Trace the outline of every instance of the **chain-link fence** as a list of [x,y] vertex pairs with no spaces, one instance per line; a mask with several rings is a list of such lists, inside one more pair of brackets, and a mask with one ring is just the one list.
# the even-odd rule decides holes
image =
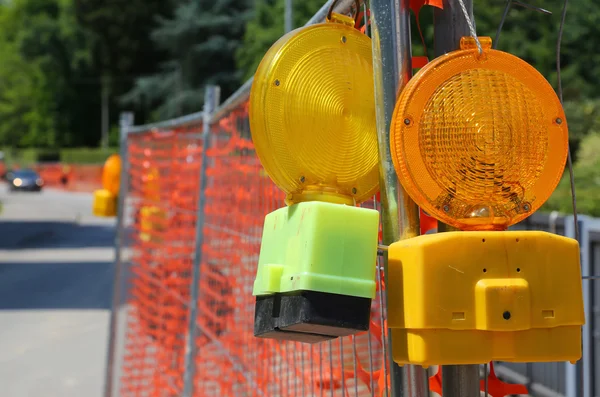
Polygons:
[[[284,205],[284,195],[269,179],[256,156],[250,134],[247,109],[250,81],[218,108],[214,88],[208,88],[204,112],[153,125],[123,128],[121,145],[124,162],[118,220],[115,289],[113,304],[105,396],[266,396],[389,396],[385,380],[389,378],[389,368],[386,363],[387,344],[383,271],[377,271],[377,297],[373,300],[370,332],[313,345],[260,339],[253,336],[254,300],[252,293],[265,215]],[[528,383],[531,394],[537,396],[567,395],[571,397],[593,397],[582,392],[579,377],[591,378],[593,367],[593,355],[577,369],[564,363],[497,365],[498,373],[510,381]],[[565,221],[541,223],[535,215],[518,227],[566,233]],[[322,21],[328,8],[328,2],[309,23]],[[348,12],[353,1],[339,1],[337,11]],[[378,204],[375,197],[364,205],[376,209]],[[585,292],[589,303],[594,295],[589,288]]]
[[[125,128],[122,142],[124,163],[123,193],[118,225],[118,267],[116,286],[119,292],[113,312],[107,393],[124,396],[385,396],[384,379],[390,369],[384,368],[385,322],[382,309],[385,300],[380,287],[373,302],[370,332],[315,345],[259,339],[253,336],[254,304],[252,293],[265,215],[284,205],[284,194],[271,182],[255,154],[250,135],[246,100],[235,100],[210,113],[198,114],[148,127]],[[382,285],[382,272],[378,272],[378,286]],[[374,208],[376,198],[364,205]]]

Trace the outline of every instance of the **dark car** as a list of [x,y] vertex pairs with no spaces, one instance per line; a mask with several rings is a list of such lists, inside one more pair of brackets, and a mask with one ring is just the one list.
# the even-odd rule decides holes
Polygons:
[[28,169],[22,170],[16,170],[8,172],[6,178],[9,185],[11,191],[34,191],[39,192],[44,185],[44,181],[36,171]]

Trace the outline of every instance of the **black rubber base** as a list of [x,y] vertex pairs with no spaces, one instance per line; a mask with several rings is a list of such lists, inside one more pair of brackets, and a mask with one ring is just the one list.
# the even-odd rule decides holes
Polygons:
[[254,336],[264,338],[314,343],[369,330],[371,299],[312,291],[298,291],[293,293],[279,294],[257,297],[255,309]]

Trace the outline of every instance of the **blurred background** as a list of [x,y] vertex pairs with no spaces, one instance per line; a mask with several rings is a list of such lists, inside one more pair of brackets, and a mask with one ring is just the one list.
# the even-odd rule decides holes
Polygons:
[[[265,52],[284,32],[284,0],[0,0],[0,173],[5,181],[0,187],[0,386],[0,396],[101,396],[113,278],[111,264],[114,258],[115,220],[91,217],[92,191],[100,187],[102,165],[109,155],[118,152],[120,113],[133,112],[136,124],[145,124],[201,111],[206,84],[220,85],[224,100],[252,75]],[[579,213],[600,217],[600,4],[597,0],[579,0],[570,4],[562,46],[562,77],[574,164]],[[556,42],[563,0],[528,0],[532,4],[554,12],[550,16],[513,7],[505,23],[498,48],[513,53],[534,65],[556,87]],[[505,0],[474,0],[478,34],[494,38],[505,6]],[[566,177],[541,212],[571,213],[571,195]],[[302,26],[325,2],[321,0],[293,1],[293,27]],[[433,57],[433,10],[425,6],[419,15],[428,57]],[[414,55],[426,53],[413,15]]]

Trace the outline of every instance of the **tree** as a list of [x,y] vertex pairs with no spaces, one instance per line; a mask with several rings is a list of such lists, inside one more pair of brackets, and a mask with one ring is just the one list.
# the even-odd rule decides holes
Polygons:
[[87,64],[87,51],[85,35],[78,27],[74,19],[72,5],[69,0],[15,0],[9,4],[0,7],[0,46],[4,59],[0,66],[1,84],[4,88],[0,94],[0,119],[4,120],[0,127],[0,138],[4,144],[16,146],[29,146],[56,147],[69,144],[73,139],[70,121],[76,107],[75,102],[84,102],[70,83],[72,78],[85,71]]
[[[93,108],[93,120],[100,120],[100,102],[102,86],[104,83],[110,94],[111,122],[116,123],[120,107],[117,98],[131,90],[137,77],[155,73],[159,70],[159,64],[167,58],[168,53],[161,49],[157,49],[150,37],[151,32],[158,26],[157,19],[171,16],[177,0],[72,0],[75,4],[77,20],[90,36],[93,75],[87,82],[87,90],[93,93],[96,104]],[[152,107],[153,103],[143,103],[136,109],[136,122],[143,122],[148,116],[148,108]],[[100,123],[94,123],[94,135],[100,137]]]
[[[600,33],[600,3],[593,0],[582,0],[569,4],[561,49],[561,66],[565,100],[577,100],[597,96],[597,78],[600,74],[600,54],[598,53],[597,38]],[[506,20],[499,44],[499,49],[512,53],[531,63],[556,87],[556,44],[564,0],[539,0],[531,3],[536,6],[545,8],[554,14],[547,15],[517,6],[513,6]],[[503,12],[505,1],[475,1],[475,14],[477,21],[478,34],[494,37]]]
[[231,94],[241,84],[241,75],[236,69],[234,54],[241,45],[241,40],[249,14],[249,0],[185,0],[177,6],[172,18],[160,18],[159,25],[152,33],[152,39],[156,46],[169,53],[169,60],[162,63],[160,72],[137,79],[134,89],[122,98],[125,103],[140,103],[145,100],[160,104],[156,109],[155,118],[164,119],[200,110],[203,103],[203,87],[208,84],[218,84],[224,96]]
[[[578,212],[600,217],[600,170],[600,100],[572,104],[568,104],[567,109],[572,108],[574,117],[569,120],[571,131],[576,130],[577,138],[581,139],[574,167],[575,184]],[[570,176],[567,170],[554,193],[543,208],[547,211],[555,210],[565,213],[572,213],[572,207]]]
[[[254,74],[263,56],[273,43],[284,34],[284,17],[283,19],[285,5],[284,0],[256,0],[253,13],[247,24],[242,47],[237,52],[236,57],[237,61],[237,65],[241,70],[245,80],[249,78]],[[325,1],[319,0],[293,1],[293,21],[295,27],[303,26],[323,5]]]

